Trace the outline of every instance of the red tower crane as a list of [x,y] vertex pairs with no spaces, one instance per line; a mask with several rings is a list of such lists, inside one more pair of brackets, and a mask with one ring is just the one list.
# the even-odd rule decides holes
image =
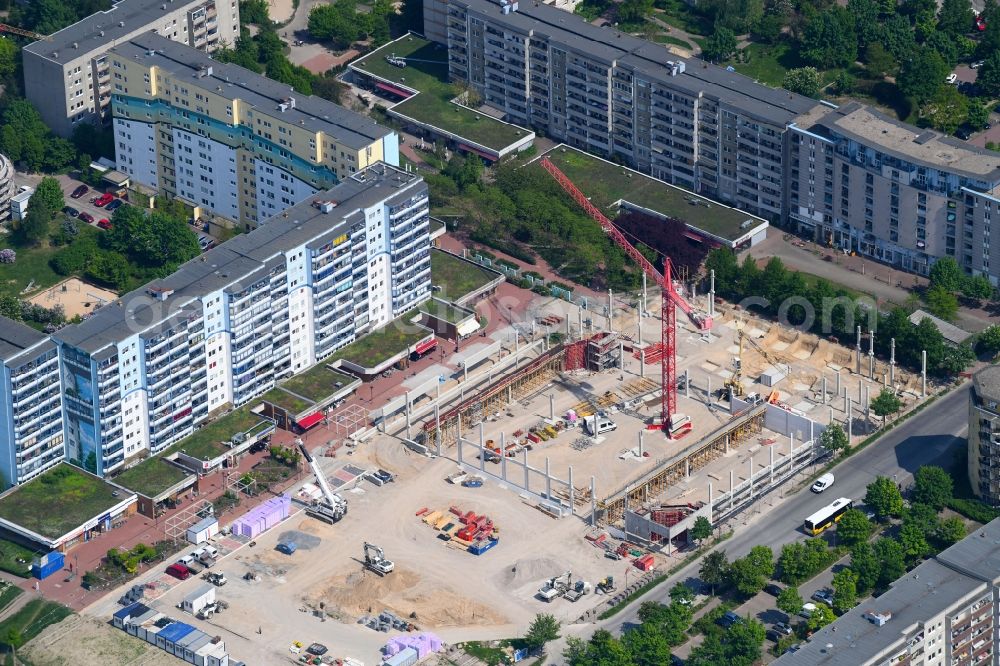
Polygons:
[[620,230],[596,207],[589,200],[561,170],[546,157],[539,163],[585,211],[592,218],[599,223],[605,233],[661,287],[662,294],[661,327],[661,339],[663,350],[661,365],[662,393],[662,427],[669,435],[676,411],[676,315],[675,306],[681,308],[700,331],[707,331],[711,329],[713,319],[695,311],[675,289],[671,277],[672,265],[669,257],[665,257],[663,274],[655,268],[642,253],[631,244]]

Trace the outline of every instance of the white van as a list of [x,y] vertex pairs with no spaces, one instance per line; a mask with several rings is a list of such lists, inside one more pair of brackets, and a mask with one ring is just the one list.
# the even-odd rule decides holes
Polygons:
[[821,493],[833,485],[835,479],[834,475],[830,473],[823,474],[812,486],[811,490],[816,493]]
[[587,418],[583,420],[584,428],[589,436],[596,436],[603,433],[616,430],[617,425],[614,421],[604,416],[596,415]]

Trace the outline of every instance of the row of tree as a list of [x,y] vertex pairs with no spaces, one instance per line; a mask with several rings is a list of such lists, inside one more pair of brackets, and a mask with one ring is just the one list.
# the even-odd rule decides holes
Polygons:
[[308,30],[311,37],[318,40],[330,40],[337,49],[345,49],[355,42],[364,39],[370,39],[371,47],[377,47],[388,42],[391,37],[391,24],[396,15],[393,3],[389,0],[375,0],[369,13],[358,13],[357,0],[336,0],[329,4],[315,5],[308,16]]

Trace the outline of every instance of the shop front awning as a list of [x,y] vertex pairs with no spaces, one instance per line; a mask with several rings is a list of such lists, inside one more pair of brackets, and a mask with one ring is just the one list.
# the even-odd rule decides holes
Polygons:
[[412,97],[413,93],[387,83],[381,82],[377,82],[376,87],[397,96],[405,98]]
[[415,346],[415,352],[418,354],[424,354],[429,351],[433,349],[437,346],[437,339],[435,338],[430,339],[430,340],[419,343]]
[[316,412],[296,421],[297,425],[304,430],[312,427],[319,423],[324,417],[323,412]]

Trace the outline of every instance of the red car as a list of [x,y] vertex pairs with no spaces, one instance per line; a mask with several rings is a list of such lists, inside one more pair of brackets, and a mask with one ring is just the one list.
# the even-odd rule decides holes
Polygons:
[[190,570],[184,565],[180,563],[176,563],[167,567],[166,573],[182,581],[187,579],[192,575]]
[[80,198],[86,194],[89,190],[89,187],[86,185],[79,185],[71,194],[71,198],[76,199]]
[[98,207],[103,207],[115,199],[114,195],[110,193],[104,193],[94,201],[94,205]]
[[102,229],[109,230],[113,227],[108,219],[102,219],[97,222],[97,226]]
[[88,213],[84,212],[81,212],[78,217],[78,219],[82,220],[91,225],[94,221],[94,217]]

